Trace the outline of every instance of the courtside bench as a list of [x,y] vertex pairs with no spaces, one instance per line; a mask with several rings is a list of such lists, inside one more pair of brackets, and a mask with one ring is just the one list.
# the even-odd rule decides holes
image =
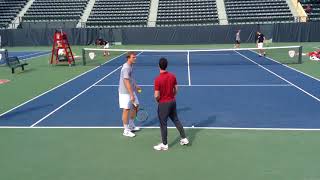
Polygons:
[[9,67],[9,69],[10,67],[12,71],[12,75],[14,73],[16,68],[21,67],[23,72],[24,70],[24,66],[28,65],[28,63],[21,63],[18,58],[19,57],[13,56],[15,57],[8,57],[6,60],[6,62]]

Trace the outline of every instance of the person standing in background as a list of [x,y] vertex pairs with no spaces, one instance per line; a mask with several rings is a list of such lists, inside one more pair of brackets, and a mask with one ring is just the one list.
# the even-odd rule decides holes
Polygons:
[[236,34],[236,39],[234,48],[235,47],[236,48],[240,48],[240,42],[241,38],[240,40],[240,34],[241,30],[238,30]]

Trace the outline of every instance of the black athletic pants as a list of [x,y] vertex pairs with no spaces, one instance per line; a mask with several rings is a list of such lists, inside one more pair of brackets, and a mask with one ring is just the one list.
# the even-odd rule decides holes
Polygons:
[[186,138],[183,126],[182,125],[178,118],[177,114],[176,103],[175,101],[170,101],[172,102],[160,103],[158,105],[158,116],[160,123],[160,127],[162,139],[163,144],[167,145],[167,122],[169,116],[170,118],[175,125],[178,130],[180,134],[181,138]]

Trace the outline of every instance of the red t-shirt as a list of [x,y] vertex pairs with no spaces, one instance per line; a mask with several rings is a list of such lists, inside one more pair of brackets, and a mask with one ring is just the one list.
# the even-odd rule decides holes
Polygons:
[[175,101],[175,96],[174,89],[176,84],[177,86],[177,81],[175,75],[171,73],[167,72],[162,72],[164,73],[160,73],[160,74],[155,80],[154,85],[155,91],[159,91],[160,93],[160,97],[159,102],[161,103]]

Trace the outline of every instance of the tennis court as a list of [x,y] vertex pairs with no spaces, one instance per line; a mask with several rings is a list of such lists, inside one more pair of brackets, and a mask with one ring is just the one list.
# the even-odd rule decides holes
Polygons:
[[[319,162],[320,136],[320,35],[320,5],[318,0],[163,0],[54,0],[0,0],[0,180],[208,180],[320,180]],[[182,146],[179,132],[172,122],[168,120],[168,138],[166,151],[158,151],[153,148],[163,141],[157,112],[158,105],[154,97],[154,80],[161,73],[157,63],[164,57],[169,63],[167,70],[177,76],[178,92],[176,97],[177,111],[189,143]],[[126,56],[132,51],[136,52],[137,59],[133,66],[133,77],[137,82],[137,94],[140,104],[134,123],[141,131],[134,131],[135,138],[125,137],[130,134],[123,126],[122,111],[119,107],[119,82],[122,65],[127,61]]]
[[[137,51],[139,55],[134,68],[134,75],[142,89],[139,100],[149,113],[149,119],[139,124],[145,128],[133,139],[122,136],[121,112],[118,106],[118,86],[120,67],[125,61],[125,55],[120,52],[102,65],[97,67],[88,67],[89,71],[77,76],[2,114],[0,118],[1,178],[10,180],[23,179],[43,180],[74,179],[80,180],[93,179],[125,179],[129,176],[133,179],[164,179],[163,171],[168,179],[186,180],[197,179],[243,179],[247,180],[266,179],[319,179],[318,166],[319,114],[319,80],[275,61],[281,61],[285,59],[272,56],[260,57],[253,51],[245,50],[192,52],[183,50],[175,52],[160,52]],[[160,57],[166,57],[170,61],[168,70],[176,74],[180,86],[177,98],[179,114],[191,144],[186,147],[180,146],[178,132],[173,128],[168,131],[169,152],[155,152],[152,147],[161,140],[156,111],[156,104],[153,98],[153,80],[158,74],[157,62]],[[61,77],[66,70],[71,74],[75,67],[58,66],[47,68],[47,57],[30,61],[30,67],[36,75],[49,69]],[[27,77],[25,73],[13,75],[12,78]],[[277,56],[284,57],[289,53],[277,52]],[[24,93],[23,89],[13,89],[17,93]],[[296,59],[289,59],[295,64]],[[35,77],[35,82],[42,82]],[[38,68],[45,68],[39,72]]]
[[[153,98],[153,80],[159,73],[157,62],[160,57],[166,57],[169,61],[169,71],[175,73],[180,87],[179,94],[177,98],[179,114],[185,127],[206,128],[235,128],[290,129],[320,129],[320,122],[318,121],[320,104],[320,91],[314,87],[320,85],[319,80],[284,65],[268,57],[260,57],[253,51],[248,50],[238,51],[225,51],[186,52],[165,52],[139,51],[137,63],[134,68],[134,74],[138,84],[144,89],[139,96],[141,104],[146,107],[150,115],[149,120],[145,122],[140,122],[139,126],[150,128],[158,127],[158,122],[156,114],[156,104]],[[108,62],[59,86],[1,115],[0,120],[0,125],[7,127],[90,127],[121,128],[121,112],[118,106],[118,80],[121,66],[125,61],[125,55],[119,55]]]

